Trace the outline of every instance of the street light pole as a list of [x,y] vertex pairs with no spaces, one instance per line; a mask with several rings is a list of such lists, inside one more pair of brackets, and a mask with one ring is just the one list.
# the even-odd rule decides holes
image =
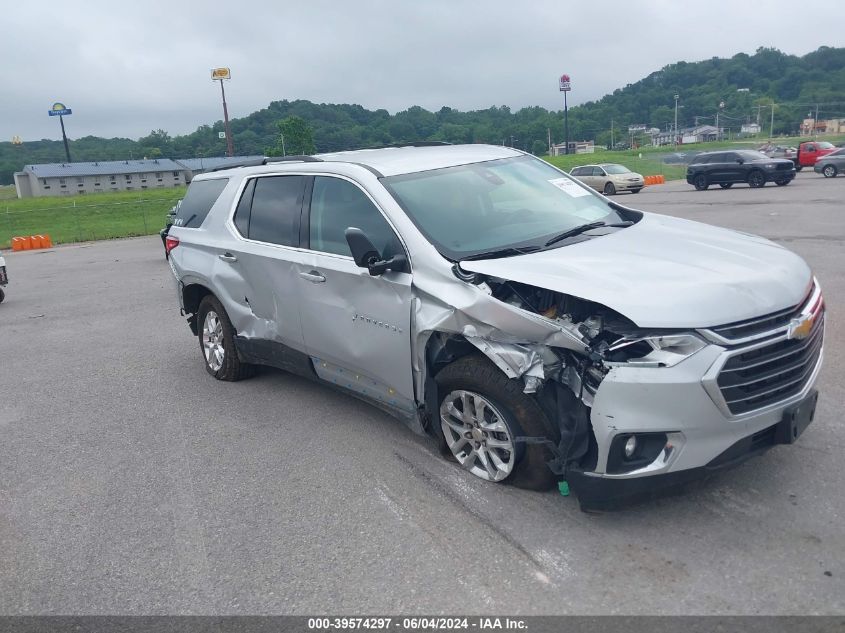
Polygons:
[[675,94],[674,97],[675,104],[674,121],[673,147],[676,147],[677,143],[678,131],[678,108],[679,94]]
[[564,101],[565,109],[564,107],[565,125],[564,135],[565,147],[565,154],[569,155],[569,141],[568,118],[568,113],[567,94],[571,89],[571,80],[569,74],[564,74],[560,77],[559,84],[560,91],[564,92]]

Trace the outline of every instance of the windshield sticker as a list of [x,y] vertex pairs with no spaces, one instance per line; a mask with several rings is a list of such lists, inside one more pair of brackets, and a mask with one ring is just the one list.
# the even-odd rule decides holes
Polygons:
[[583,188],[573,181],[568,178],[559,178],[548,180],[548,182],[557,187],[572,197],[578,197],[589,196],[590,192]]

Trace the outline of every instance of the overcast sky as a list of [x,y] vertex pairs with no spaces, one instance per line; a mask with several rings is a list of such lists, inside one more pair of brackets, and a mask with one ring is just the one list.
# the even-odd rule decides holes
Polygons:
[[209,80],[212,66],[230,66],[233,78],[226,86],[230,117],[241,117],[281,99],[360,104],[369,109],[385,108],[393,113],[417,104],[433,111],[445,105],[465,111],[507,104],[514,110],[531,104],[561,110],[557,79],[564,72],[572,75],[571,105],[601,97],[670,63],[753,53],[759,46],[774,46],[787,53],[802,55],[823,45],[845,46],[845,14],[841,0],[818,0],[812,4],[813,21],[799,25],[800,5],[792,1],[748,2],[657,0],[648,1],[480,0],[288,0],[241,2],[209,0],[123,2],[91,0],[67,3],[1,0],[0,59],[4,59],[3,86],[0,95],[0,140],[7,141],[17,134],[25,140],[60,137],[58,120],[46,113],[56,100],[73,109],[66,121],[69,136],[139,137],[161,127],[173,135],[191,132],[200,125],[223,119],[219,85]]

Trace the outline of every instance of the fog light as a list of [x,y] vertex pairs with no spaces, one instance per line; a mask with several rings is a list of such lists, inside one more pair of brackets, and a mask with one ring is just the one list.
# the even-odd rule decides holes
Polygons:
[[636,450],[637,446],[637,440],[636,436],[632,435],[626,440],[624,447],[624,453],[626,458],[629,459],[633,456]]

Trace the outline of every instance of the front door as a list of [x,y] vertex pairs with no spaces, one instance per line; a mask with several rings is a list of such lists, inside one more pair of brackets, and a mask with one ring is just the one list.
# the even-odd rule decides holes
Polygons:
[[306,348],[320,377],[406,414],[413,414],[415,407],[412,374],[411,341],[411,273],[390,271],[380,276],[371,276],[366,269],[356,266],[345,239],[345,229],[355,227],[364,231],[382,255],[387,258],[402,251],[402,246],[391,226],[367,194],[355,183],[338,177],[315,176],[310,207],[306,206],[308,261],[299,265],[300,308]]

